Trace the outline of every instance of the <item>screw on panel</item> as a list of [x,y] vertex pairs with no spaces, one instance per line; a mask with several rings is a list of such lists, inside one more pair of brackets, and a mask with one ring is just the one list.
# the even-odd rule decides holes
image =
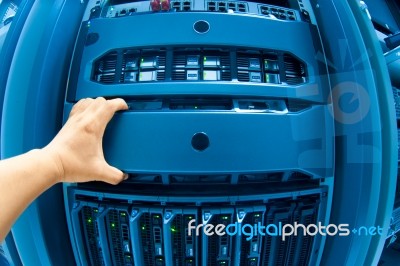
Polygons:
[[167,211],[164,216],[165,220],[166,220],[170,219],[172,215],[171,211]]

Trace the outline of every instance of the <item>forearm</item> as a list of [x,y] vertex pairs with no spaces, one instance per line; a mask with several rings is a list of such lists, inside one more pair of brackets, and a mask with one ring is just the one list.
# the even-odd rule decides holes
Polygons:
[[107,164],[104,158],[102,146],[102,139],[106,125],[111,119],[116,111],[129,109],[126,102],[121,99],[106,100],[102,97],[95,99],[84,99],[75,104],[66,123],[50,144],[39,150],[34,150],[22,155],[0,162],[0,242],[5,237],[15,220],[32,201],[47,189],[58,182],[75,182],[102,181],[112,184],[117,184],[128,177],[120,170]]
[[17,218],[32,201],[47,189],[59,181],[59,170],[56,163],[51,158],[44,150],[33,150],[25,154],[9,159],[0,161],[0,241],[4,239],[6,235]]

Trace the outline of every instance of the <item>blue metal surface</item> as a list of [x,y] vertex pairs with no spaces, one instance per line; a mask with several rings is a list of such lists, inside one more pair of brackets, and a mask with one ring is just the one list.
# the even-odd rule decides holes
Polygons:
[[[61,125],[62,104],[65,92],[63,86],[66,82],[68,68],[78,24],[78,19],[84,6],[77,2],[56,1],[51,3],[47,1],[36,1],[33,5],[19,39],[19,44],[16,49],[7,84],[3,111],[1,153],[3,159],[20,154],[34,148],[42,147],[47,144],[56,133]],[[12,228],[13,235],[19,252],[20,258],[24,265],[69,265],[73,263],[72,251],[70,245],[65,239],[69,239],[64,212],[58,207],[63,205],[61,186],[55,186],[35,201],[21,216]]]
[[[172,110],[143,111],[132,110],[118,113],[108,127],[104,140],[104,153],[109,163],[127,172],[135,174],[159,174],[164,183],[169,183],[171,175],[229,174],[236,183],[239,175],[245,173],[286,172],[297,171],[310,175],[315,180],[309,182],[313,188],[266,194],[238,195],[225,186],[220,188],[221,195],[196,196],[199,191],[190,186],[185,196],[155,194],[168,188],[156,191],[149,185],[143,192],[129,191],[129,186],[109,187],[102,185],[77,189],[76,185],[55,186],[32,204],[20,218],[12,229],[23,265],[87,265],[88,260],[77,213],[83,201],[74,198],[78,193],[100,202],[105,198],[111,202],[121,200],[128,204],[139,202],[175,203],[184,204],[190,201],[197,207],[206,202],[230,204],[235,201],[255,201],[261,199],[265,204],[271,199],[288,197],[294,199],[305,194],[325,192],[324,206],[319,210],[319,218],[325,223],[348,223],[352,226],[383,226],[386,233],[389,219],[387,215],[392,203],[395,180],[393,170],[397,165],[395,151],[394,113],[390,105],[392,99],[387,72],[369,35],[361,31],[357,23],[362,23],[358,8],[342,1],[325,1],[314,5],[319,28],[304,22],[278,21],[245,14],[193,13],[148,13],[116,19],[94,19],[82,25],[69,78],[67,99],[63,103],[68,69],[84,6],[77,1],[60,1],[51,4],[45,1],[35,1],[23,29],[8,76],[2,125],[1,150],[2,158],[10,157],[47,144],[61,126],[64,107],[64,121],[74,103],[83,97],[126,97],[129,101],[137,97],[164,98],[182,96],[217,96],[229,99],[305,99],[311,108],[295,113],[246,113],[233,110],[218,111]],[[103,85],[90,80],[94,60],[113,49],[177,46],[192,46],[218,46],[269,49],[288,52],[296,56],[306,64],[309,77],[306,84],[294,86],[232,82],[163,82]],[[315,246],[311,262],[319,263],[321,256],[323,265],[351,264],[356,265],[376,261],[376,255],[382,247],[384,237],[359,237],[352,235],[346,237],[329,237],[324,248],[324,239],[318,236],[319,246]],[[210,146],[201,153],[192,148],[191,137],[200,131],[208,135]],[[212,27],[207,35],[195,34],[192,24],[199,19],[208,21]],[[86,33],[99,33],[99,41],[85,45]],[[101,235],[99,241],[107,254],[107,235]],[[115,262],[108,254],[105,258],[107,266]],[[132,25],[144,25],[131,31],[127,29]],[[169,27],[159,28],[167,19]],[[138,243],[132,242],[133,248],[140,249]],[[135,262],[142,262],[140,253]],[[173,247],[166,245],[166,250],[171,251]],[[84,203],[93,207],[98,203]],[[132,236],[138,236],[139,232],[132,232]],[[117,207],[129,211],[128,207]],[[66,212],[60,207],[65,204]],[[260,34],[259,28],[266,29]]]
[[[300,170],[310,174],[316,178],[333,176],[333,131],[330,114],[326,108],[318,106],[298,114],[274,114],[193,112],[127,112],[116,116],[106,133],[104,147],[106,159],[112,164],[127,172],[143,172],[150,171],[158,173],[231,173]],[[210,146],[203,152],[196,151],[191,144],[191,137],[198,132],[205,132],[210,140]]]
[[[26,0],[28,1],[22,1],[19,6],[19,10],[15,16],[5,37],[4,42],[1,43],[0,50],[0,117],[0,124],[2,118],[4,97],[6,85],[10,67],[16,46],[21,32],[34,1]],[[22,264],[18,252],[16,248],[14,239],[11,232],[10,232],[5,241],[5,245],[7,245],[7,250],[9,254],[13,264],[17,266]],[[5,2],[1,3],[5,6],[6,4]],[[0,128],[0,136],[1,134],[1,126]],[[1,155],[1,148],[0,150]]]
[[[69,100],[74,101],[85,97],[143,95],[174,95],[178,94],[199,95],[234,95],[241,96],[245,95],[300,98],[318,102],[326,102],[329,94],[329,90],[323,59],[316,60],[315,54],[322,54],[322,50],[315,27],[307,23],[299,22],[282,22],[255,16],[238,14],[192,13],[171,13],[159,14],[155,13],[116,19],[95,19],[91,21],[87,30],[88,34],[93,33],[99,34],[99,40],[93,44],[85,46],[80,67],[73,70],[71,79],[75,80],[79,69],[79,77],[76,84],[69,84]],[[216,83],[210,82],[205,86],[194,82],[190,83],[168,82],[168,84],[114,84],[112,89],[108,86],[89,81],[92,70],[93,61],[111,49],[137,47],[165,47],[170,45],[188,47],[192,45],[199,46],[230,46],[262,49],[266,48],[274,50],[290,52],[305,62],[310,79],[308,84],[286,88],[277,85],[273,86],[259,85]],[[210,32],[204,35],[196,34],[193,29],[193,23],[199,20],[208,20],[211,26]],[[133,34],[126,31],[129,25],[146,25],[142,27],[136,27]],[[164,21],[168,21],[168,26],[159,31],[158,25],[164,24]],[[262,27],[266,29],[264,33],[259,32]],[[301,46],[296,44],[301,42]]]
[[[152,195],[144,195],[120,192],[117,193],[89,191],[72,186],[66,185],[63,191],[69,196],[66,202],[67,216],[70,222],[72,240],[76,245],[76,252],[77,264],[82,265],[91,265],[90,259],[86,253],[80,251],[84,249],[85,243],[84,235],[79,225],[86,222],[80,219],[79,212],[85,207],[98,208],[98,214],[92,217],[91,223],[96,223],[100,230],[104,230],[98,237],[103,254],[108,255],[110,238],[104,234],[106,225],[104,217],[108,211],[115,210],[126,210],[129,220],[129,224],[132,234],[132,243],[135,265],[148,265],[144,261],[144,256],[149,255],[145,252],[135,253],[135,251],[142,250],[144,245],[140,237],[140,230],[139,218],[146,213],[158,213],[163,215],[163,224],[164,234],[163,246],[164,252],[168,250],[172,250],[171,243],[171,233],[164,231],[170,228],[169,222],[169,218],[165,216],[166,212],[171,212],[172,216],[179,210],[189,212],[190,208],[185,207],[181,209],[182,204],[190,203],[196,206],[208,211],[211,215],[214,214],[231,212],[235,208],[257,207],[253,205],[248,206],[250,202],[263,206],[269,202],[294,199],[311,195],[321,195],[320,208],[318,212],[318,220],[326,224],[328,217],[326,216],[327,192],[329,189],[327,186],[299,191],[268,193],[243,193],[244,191],[237,195],[224,196],[220,195],[210,195],[206,196],[198,195],[185,196],[179,195],[160,195],[156,197]],[[312,249],[314,252],[310,256],[310,265],[316,265],[318,260],[318,250],[323,237],[316,235]],[[204,252],[197,254],[201,259],[202,263],[197,262],[195,265],[207,265],[207,258]],[[110,257],[104,256],[104,263],[107,265],[114,265]],[[167,258],[164,265],[168,266],[175,265],[172,260]],[[196,219],[204,221],[204,215],[197,215],[197,208],[195,213]],[[235,206],[226,203],[243,202],[241,205]],[[206,247],[206,236],[203,236],[202,245]],[[102,203],[102,199],[109,201],[115,200],[111,205],[106,202]],[[85,201],[82,197],[88,197],[89,201]],[[218,204],[228,204],[218,208]],[[135,208],[137,212],[133,213],[131,208]],[[80,197],[80,200],[75,200],[76,195]],[[134,206],[125,206],[128,202]],[[241,236],[237,236],[237,241],[241,240]],[[239,264],[225,264],[234,266]],[[206,205],[212,202],[213,206]],[[232,252],[232,255],[241,255]],[[233,217],[235,222],[237,217]],[[97,198],[98,202],[93,201]],[[171,256],[170,252],[167,256]]]
[[[384,239],[390,217],[380,217],[378,225],[377,220],[380,198],[385,199],[387,206],[392,206],[393,200],[393,195],[392,191],[395,187],[395,174],[392,169],[397,166],[397,159],[394,153],[393,147],[397,147],[395,138],[393,138],[395,124],[387,122],[395,121],[392,103],[392,96],[387,93],[391,91],[387,70],[382,66],[378,69],[373,68],[377,65],[376,58],[382,56],[376,46],[364,46],[369,44],[369,38],[365,44],[359,28],[352,12],[358,13],[362,12],[360,8],[350,8],[348,3],[341,1],[325,1],[315,10],[327,58],[331,65],[330,78],[332,85],[332,90],[338,92],[333,100],[335,113],[335,182],[331,218],[331,222],[336,224],[347,223],[356,228],[360,226],[380,226],[384,228],[384,235],[373,237]],[[350,264],[348,265],[370,264],[371,260],[365,261],[373,236],[360,237],[356,235],[351,235],[347,237],[338,237],[328,238],[322,261],[324,265]],[[355,96],[358,103],[356,107],[351,107],[354,101],[345,100],[346,95]],[[381,195],[381,185],[390,190]],[[394,141],[391,145],[387,145],[387,141]]]
[[[149,13],[118,19],[95,19],[82,24],[68,86],[68,95],[64,114],[66,118],[74,102],[85,97],[125,97],[130,100],[140,97],[160,98],[189,97],[207,97],[218,96],[225,99],[272,99],[297,99],[308,100],[312,108],[298,112],[282,114],[266,113],[243,113],[233,110],[217,111],[209,110],[198,111],[190,110],[132,110],[116,114],[107,129],[104,139],[104,152],[108,162],[126,172],[134,174],[156,174],[160,176],[163,184],[169,184],[171,175],[198,175],[227,174],[232,176],[231,183],[236,185],[240,174],[299,171],[308,174],[315,179],[333,179],[334,133],[332,112],[329,103],[329,86],[323,53],[316,27],[304,22],[281,22],[250,15],[206,13],[176,13],[154,14]],[[232,82],[154,82],[135,84],[121,84],[103,85],[91,80],[94,61],[113,49],[170,47],[202,46],[211,47],[238,47],[275,50],[293,54],[306,64],[308,77],[304,85],[293,86]],[[72,243],[78,264],[86,265],[89,260],[87,252],[83,252],[81,236],[77,213],[80,202],[72,204],[74,195],[65,184],[65,201]],[[203,152],[196,151],[191,144],[192,135],[203,131],[210,139],[210,146]],[[208,21],[212,28],[206,36],[195,34],[191,24],[200,19]],[[219,198],[207,196],[205,201],[234,201],[229,188],[221,187],[219,192],[229,196]],[[107,265],[111,263],[105,237],[101,235],[99,243]],[[196,200],[194,187],[187,186],[187,196],[176,199],[182,203]],[[320,260],[324,242],[322,238],[313,256],[312,264]],[[98,34],[98,40],[85,45],[85,34]],[[168,27],[156,34],[151,30],[168,19]],[[127,34],[125,29],[130,25],[145,25],[136,29],[134,34]],[[253,28],[256,24],[269,30],[266,34],[260,34]],[[118,190],[119,195],[110,197],[124,197],[123,191],[128,189],[123,183]],[[325,206],[319,211],[329,218],[330,206]],[[135,243],[136,259],[140,262],[140,246]],[[156,188],[146,187],[146,193],[157,194]],[[146,196],[152,200],[162,201],[160,197]],[[132,192],[129,202],[134,203],[135,192]],[[276,38],[280,31],[289,33]],[[112,188],[96,187],[102,191]],[[332,182],[327,182],[330,193]],[[326,201],[331,204],[329,193]],[[261,196],[249,196],[253,200]],[[232,28],[226,25],[240,25]],[[302,194],[301,187],[296,193]],[[101,198],[109,196],[101,193]],[[133,230],[132,235],[140,234]],[[169,191],[167,186],[162,191]],[[143,196],[136,196],[144,201]],[[242,37],[237,37],[238,31]]]

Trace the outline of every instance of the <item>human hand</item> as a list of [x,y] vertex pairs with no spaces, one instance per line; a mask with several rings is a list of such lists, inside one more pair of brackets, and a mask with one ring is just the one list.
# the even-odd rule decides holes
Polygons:
[[105,160],[102,145],[102,141],[105,129],[108,123],[111,119],[116,111],[129,109],[126,102],[122,99],[107,100],[101,97],[94,99],[82,99],[73,107],[66,123],[49,145],[42,149],[48,157],[57,166],[57,178],[56,182],[76,182],[103,181],[112,184],[117,184],[128,177],[126,174],[116,168],[109,165]]

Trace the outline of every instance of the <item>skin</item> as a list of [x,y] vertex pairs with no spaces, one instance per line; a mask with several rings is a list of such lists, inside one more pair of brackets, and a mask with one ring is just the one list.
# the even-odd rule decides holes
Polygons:
[[129,107],[123,99],[106,100],[102,98],[95,99],[84,99],[75,104],[66,123],[54,139],[45,148],[32,150],[26,153],[0,162],[0,208],[1,212],[0,227],[0,241],[4,240],[12,225],[18,217],[35,198],[55,184],[63,182],[76,182],[103,181],[115,185],[127,178],[126,174],[107,163],[104,158],[102,144],[103,135],[106,127],[116,111],[125,110]]

